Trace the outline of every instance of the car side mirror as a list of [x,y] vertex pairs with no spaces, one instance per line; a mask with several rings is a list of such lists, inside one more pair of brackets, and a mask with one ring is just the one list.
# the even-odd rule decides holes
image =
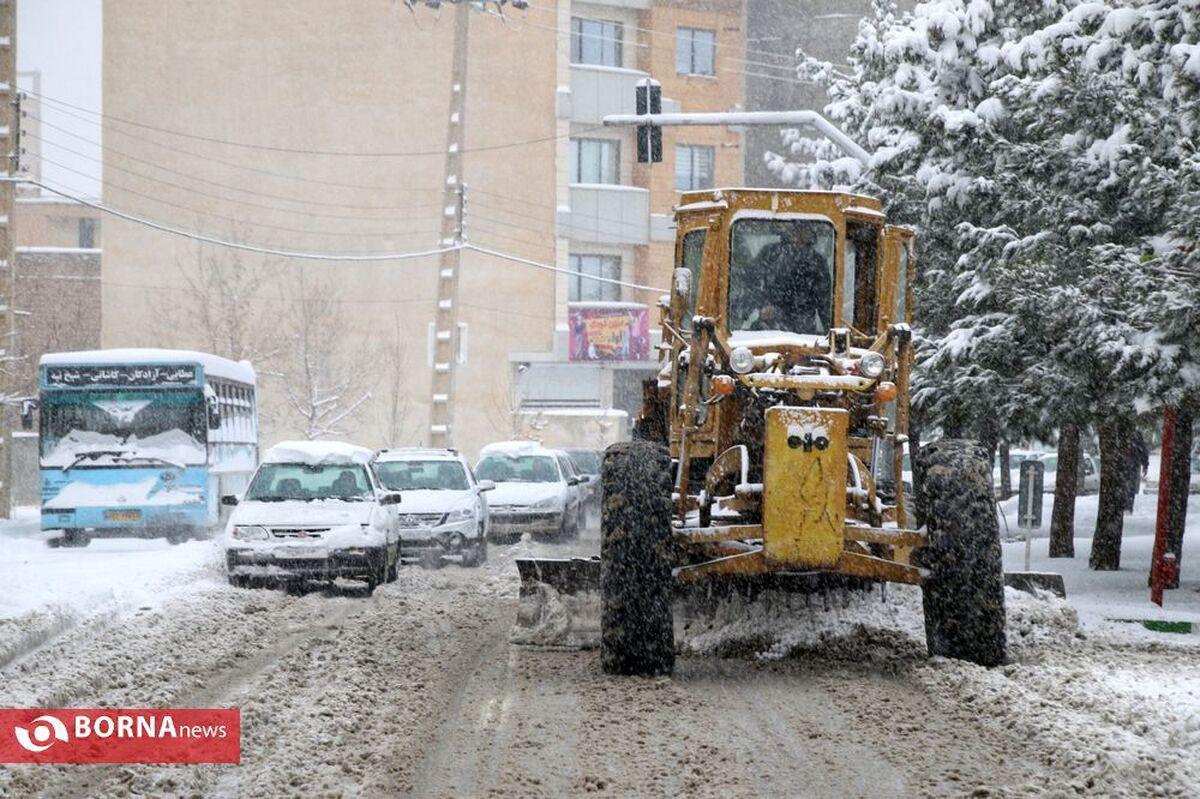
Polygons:
[[379,501],[382,506],[398,505],[401,504],[402,496],[399,492],[390,492],[384,494]]
[[566,481],[569,486],[575,486],[580,485],[581,481],[579,477],[569,476]]
[[225,495],[221,497],[221,504],[224,506],[237,506],[239,503],[239,498],[235,495]]
[[496,484],[490,480],[482,480],[477,483],[477,489],[480,493],[496,490]]

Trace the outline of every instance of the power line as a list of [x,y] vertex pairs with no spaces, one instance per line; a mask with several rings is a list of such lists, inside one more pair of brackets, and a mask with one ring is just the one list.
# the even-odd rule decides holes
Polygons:
[[498,258],[557,273],[580,276],[593,281],[616,285],[642,291],[651,292],[659,295],[669,293],[667,289],[639,284],[610,278],[605,278],[570,269],[559,267],[468,243],[463,245],[463,249]]
[[[179,190],[189,194],[279,213],[283,213],[306,218],[348,220],[360,222],[390,222],[395,220],[384,217],[367,217],[356,215],[332,214],[292,209],[224,196],[185,186],[115,164],[108,164],[52,142],[45,142],[66,152],[92,161],[108,168],[131,175],[137,178]],[[38,153],[37,157],[45,162],[74,173],[101,182],[101,178],[81,172]],[[441,208],[441,203],[411,206],[402,210]],[[232,191],[243,191],[235,187],[229,187],[217,184]],[[212,183],[199,178],[190,178],[201,182]]]
[[[215,181],[156,163],[103,144],[84,139],[89,143],[94,145],[105,151],[135,163],[139,163],[186,179],[245,194],[299,204],[321,207],[333,207],[351,210],[376,210],[399,211],[440,207],[440,203],[428,203],[409,206],[395,205],[357,205],[345,203],[332,203],[295,198],[277,194],[267,193]],[[67,147],[54,140],[23,130],[24,135],[64,151],[102,166],[106,165],[105,161]],[[134,174],[149,180],[156,179],[110,164],[114,168]],[[42,122],[37,116],[29,115],[33,119]],[[46,126],[61,129],[47,123]]]
[[[135,190],[109,180],[98,181],[94,176],[50,160],[39,154],[39,160],[49,163],[75,175],[100,182],[102,187],[106,187],[162,205],[198,215],[225,221],[235,225],[240,224],[291,233],[343,238],[396,238],[416,236],[428,236],[432,238],[438,235],[437,231],[427,230],[419,230],[399,232],[386,232],[370,231],[364,232],[330,231],[312,228],[297,228],[256,221],[247,221],[218,213],[199,209],[167,200]],[[429,221],[432,217],[424,217],[413,221]],[[53,191],[53,187],[46,187]]]
[[419,252],[367,254],[316,253],[281,250],[219,239],[174,227],[136,216],[49,186],[42,181],[26,178],[10,178],[6,181],[31,184],[57,195],[110,215],[169,234],[214,245],[243,251],[288,258],[323,261],[375,262],[416,259],[436,255],[456,249],[470,251],[552,272],[579,276],[592,280],[659,294],[667,293],[667,289],[596,276],[579,271],[556,266],[468,243]]
[[[442,193],[445,187],[406,187],[348,183],[301,176],[291,173],[274,171],[222,159],[167,144],[115,127],[103,128],[106,134],[111,133],[170,152],[191,157],[256,174],[324,186],[372,191],[390,191]],[[49,105],[50,110],[76,120],[99,127],[101,122]],[[60,126],[41,120],[42,124],[85,142],[99,146],[103,145]]]
[[[446,149],[399,152],[364,152],[295,148],[276,145],[229,140],[160,127],[127,118],[89,109],[28,90],[22,90],[26,93],[48,102],[97,116],[103,119],[161,133],[203,142],[247,149],[305,155],[372,158],[445,156]],[[503,150],[557,140],[573,134],[547,136],[496,144],[464,148],[458,152],[469,153]]]
[[107,214],[169,234],[201,242],[243,251],[288,258],[323,261],[377,262],[414,259],[436,255],[454,248],[448,247],[416,252],[367,254],[357,253],[318,253],[282,250],[224,240],[167,225],[133,215],[52,187],[41,181],[28,178],[14,180],[37,186],[52,193]]

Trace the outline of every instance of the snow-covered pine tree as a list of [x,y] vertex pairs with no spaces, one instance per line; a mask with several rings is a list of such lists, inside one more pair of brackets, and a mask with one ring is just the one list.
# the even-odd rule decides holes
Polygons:
[[[900,18],[889,3],[877,2],[874,18],[863,23],[854,47],[849,75],[807,59],[801,75],[825,84],[832,98],[826,112],[876,152],[870,168],[860,175],[849,162],[829,159],[819,144],[792,137],[793,153],[808,161],[768,156],[780,175],[805,183],[851,182],[886,199],[892,216],[918,224],[922,234],[920,370],[915,401],[926,416],[949,431],[990,436],[996,423],[1014,433],[1039,434],[1064,424],[1109,421],[1147,407],[1183,365],[1177,349],[1168,348],[1147,297],[1163,285],[1164,270],[1142,264],[1139,257],[1149,239],[1161,234],[1174,191],[1146,177],[1177,162],[1178,149],[1160,136],[1163,129],[1183,126],[1164,97],[1185,92],[1185,81],[1162,70],[1161,60],[1191,58],[1165,30],[1195,36],[1187,21],[1164,24],[1167,3],[1128,5],[1027,2],[934,2]],[[1104,518],[1110,553],[1119,553],[1120,513]],[[1104,555],[1096,566],[1115,568],[1116,557]],[[1057,500],[1074,502],[1067,490]]]

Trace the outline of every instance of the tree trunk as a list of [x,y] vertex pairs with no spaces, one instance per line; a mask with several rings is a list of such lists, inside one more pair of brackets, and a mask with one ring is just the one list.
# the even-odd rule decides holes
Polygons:
[[1099,424],[1100,474],[1099,506],[1089,565],[1092,570],[1119,570],[1120,563],[1126,479],[1126,434],[1128,427],[1124,419],[1110,418]]
[[1080,431],[1078,425],[1062,425],[1059,435],[1055,492],[1050,527],[1049,556],[1053,558],[1074,558],[1074,517],[1080,465]]
[[923,472],[917,467],[921,445],[921,427],[914,417],[910,417],[908,434],[909,438],[908,449],[913,486],[912,487],[913,507],[908,510],[913,515],[911,520],[917,529],[924,526],[925,522],[923,505],[917,498],[923,497]]
[[1008,440],[1000,440],[999,445],[1000,490],[999,488],[1000,500],[1007,500],[1012,494],[1012,490],[1010,466],[1010,448]]
[[[1191,454],[1193,439],[1193,415],[1190,409],[1180,407],[1176,416],[1174,446],[1169,472],[1171,499],[1168,517],[1167,551],[1175,553],[1177,567],[1175,580],[1165,586],[1167,588],[1179,588],[1178,576],[1182,568],[1182,543],[1186,522],[1191,465]],[[1160,464],[1160,481],[1168,475],[1167,470]]]

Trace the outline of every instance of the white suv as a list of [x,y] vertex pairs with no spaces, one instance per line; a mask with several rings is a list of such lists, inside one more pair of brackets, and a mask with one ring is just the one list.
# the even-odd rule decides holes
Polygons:
[[497,488],[491,499],[491,536],[493,541],[518,539],[525,532],[550,535],[561,538],[577,536],[582,525],[581,478],[571,470],[567,456],[559,450],[546,449],[536,442],[516,441],[491,444],[482,449],[475,471],[478,478],[493,481]]
[[222,504],[235,506],[226,528],[224,543],[229,582],[242,588],[257,580],[281,581],[290,586],[309,580],[330,581],[342,577],[366,581],[370,592],[380,583],[395,581],[398,558],[397,506],[402,497],[385,489],[371,468],[372,451],[340,442],[284,442],[266,452],[243,497],[223,496]]
[[376,473],[387,490],[402,492],[403,506],[398,516],[401,558],[405,562],[421,562],[434,566],[444,560],[457,561],[466,566],[476,566],[486,561],[489,511],[486,493],[496,487],[489,481],[476,481],[465,459],[456,450],[397,449],[380,451],[372,462]]

